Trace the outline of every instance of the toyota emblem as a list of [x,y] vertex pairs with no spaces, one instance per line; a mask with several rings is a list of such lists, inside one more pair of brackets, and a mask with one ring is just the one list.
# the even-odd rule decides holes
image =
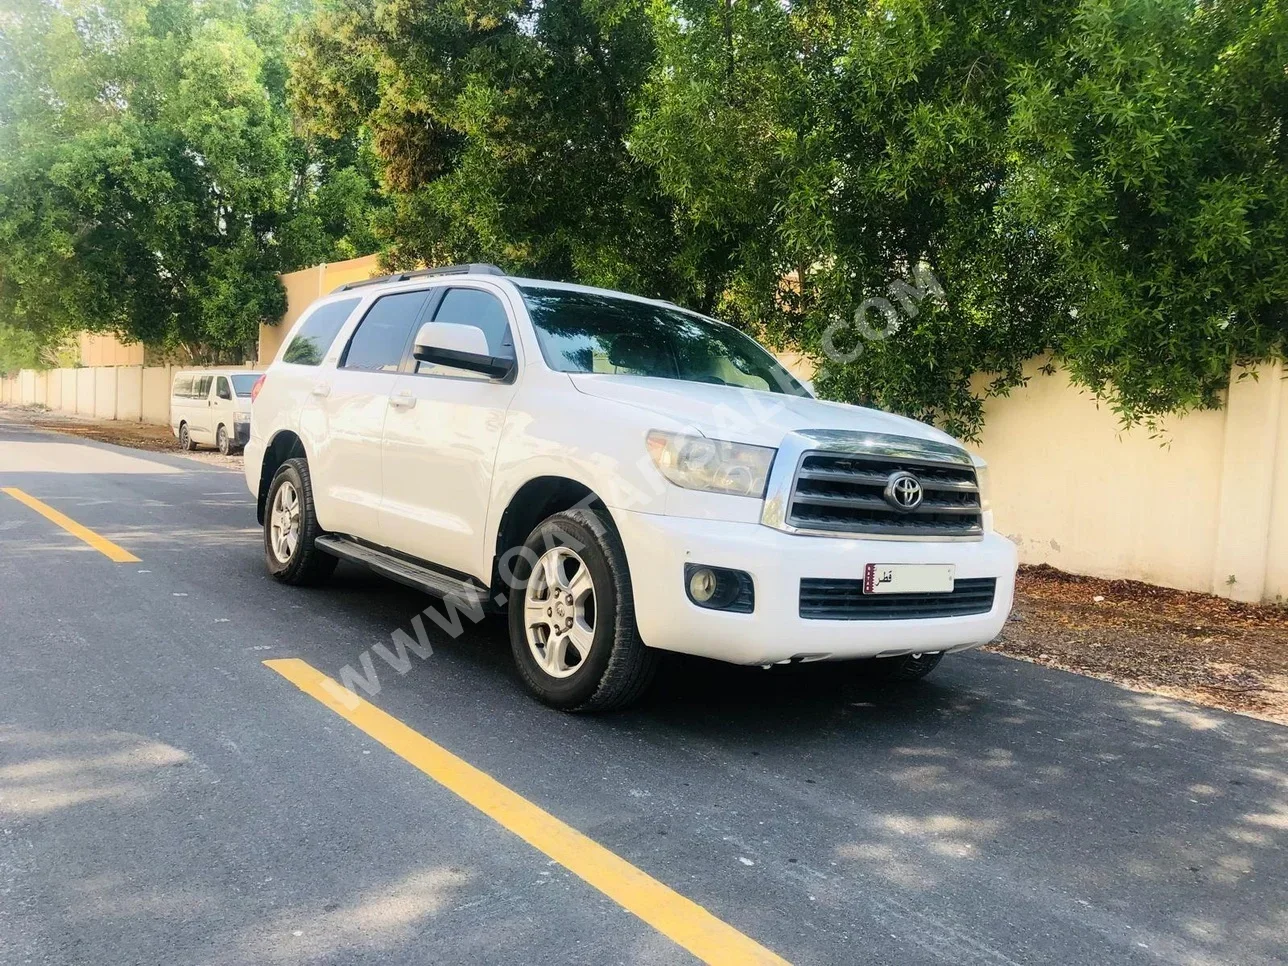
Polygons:
[[904,471],[899,471],[890,475],[884,491],[884,498],[896,509],[907,512],[916,509],[921,503],[923,499],[923,488],[918,478],[910,472]]

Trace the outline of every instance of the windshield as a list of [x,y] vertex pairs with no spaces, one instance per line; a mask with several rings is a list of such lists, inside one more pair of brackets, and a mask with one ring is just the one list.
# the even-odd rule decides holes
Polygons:
[[622,374],[690,381],[802,396],[809,396],[803,385],[752,339],[729,326],[678,309],[595,293],[531,286],[520,287],[546,361],[556,372]]
[[249,397],[251,393],[253,386],[260,376],[259,372],[244,374],[232,375],[230,379],[232,383],[234,391],[237,396],[242,396]]

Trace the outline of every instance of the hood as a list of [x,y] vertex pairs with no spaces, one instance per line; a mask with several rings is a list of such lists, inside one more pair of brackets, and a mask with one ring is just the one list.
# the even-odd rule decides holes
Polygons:
[[787,432],[824,429],[888,434],[960,445],[952,437],[929,425],[878,410],[796,396],[652,377],[580,373],[569,375],[575,389],[588,396],[622,403],[663,416],[695,429],[707,437],[777,447]]

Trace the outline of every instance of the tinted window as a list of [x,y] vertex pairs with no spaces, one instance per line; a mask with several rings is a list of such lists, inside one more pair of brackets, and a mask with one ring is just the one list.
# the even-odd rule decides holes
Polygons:
[[194,398],[202,399],[206,398],[209,394],[213,379],[211,376],[204,376],[196,379],[194,385]]
[[394,372],[398,370],[428,295],[428,291],[415,291],[385,296],[377,300],[364,316],[350,342],[342,363],[344,368]]
[[498,298],[487,292],[472,289],[454,288],[447,292],[435,315],[436,322],[470,325],[481,329],[487,339],[490,354],[497,357],[514,358],[514,352],[505,309]]
[[[486,337],[489,355],[512,360],[515,354],[507,317],[504,307],[498,298],[490,293],[475,289],[453,288],[446,293],[434,317],[435,322],[469,325],[480,329]],[[418,362],[416,371],[420,373],[435,372],[447,372],[455,375],[460,374],[479,375],[457,369]]]
[[221,376],[217,381],[217,396],[221,399],[231,399],[232,396],[227,379]]
[[805,388],[756,342],[730,326],[669,306],[594,293],[526,286],[522,291],[545,360],[556,371],[638,375],[732,386],[808,397]]
[[305,365],[319,365],[341,328],[360,300],[353,298],[330,303],[319,307],[308,316],[283,355],[283,362]]
[[191,376],[177,376],[172,394],[176,397],[188,397],[191,393],[193,380]]

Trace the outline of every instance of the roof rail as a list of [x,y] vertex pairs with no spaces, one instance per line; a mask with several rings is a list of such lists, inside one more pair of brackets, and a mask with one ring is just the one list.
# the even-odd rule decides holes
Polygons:
[[371,285],[401,282],[423,277],[464,274],[480,274],[502,276],[506,274],[502,269],[495,265],[487,263],[469,263],[410,271],[343,284],[332,291],[340,292]]

